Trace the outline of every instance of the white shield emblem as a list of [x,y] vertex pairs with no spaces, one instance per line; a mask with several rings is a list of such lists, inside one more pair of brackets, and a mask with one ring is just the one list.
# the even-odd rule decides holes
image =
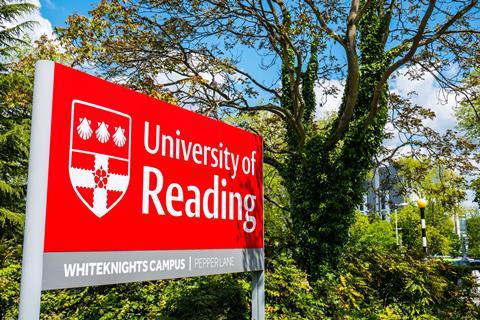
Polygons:
[[98,217],[102,217],[118,204],[126,192],[129,183],[130,165],[131,116],[108,108],[77,100],[73,100],[72,105],[70,139],[69,174],[72,185],[79,199]]

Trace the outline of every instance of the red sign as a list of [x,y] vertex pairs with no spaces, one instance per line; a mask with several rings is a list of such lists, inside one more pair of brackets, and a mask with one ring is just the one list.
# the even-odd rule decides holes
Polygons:
[[36,65],[32,117],[32,122],[19,319],[39,319],[41,290],[55,289],[237,272],[255,272],[256,304],[261,304],[264,263],[263,234],[262,140],[257,135],[49,61],[38,61]]
[[257,135],[91,76],[55,63],[54,73],[45,232],[44,252],[120,251],[263,248],[262,141]]

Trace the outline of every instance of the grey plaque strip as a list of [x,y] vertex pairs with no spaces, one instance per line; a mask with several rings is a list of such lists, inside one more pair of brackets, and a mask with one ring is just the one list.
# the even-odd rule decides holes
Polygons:
[[204,250],[176,250],[154,251],[124,251],[102,252],[77,252],[45,253],[43,260],[44,266],[42,290],[79,287],[93,285],[101,285],[130,282],[189,277],[195,276],[230,273],[253,271],[259,271],[264,269],[264,249],[226,249]]

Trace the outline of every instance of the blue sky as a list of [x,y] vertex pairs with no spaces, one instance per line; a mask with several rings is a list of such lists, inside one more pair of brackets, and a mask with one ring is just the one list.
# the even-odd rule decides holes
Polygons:
[[65,24],[65,19],[70,15],[76,12],[80,14],[87,14],[90,9],[100,1],[78,0],[40,0],[41,7],[40,11],[43,17],[50,21],[53,26],[60,26]]
[[[431,75],[427,75],[422,79],[413,81],[400,72],[396,79],[390,83],[392,89],[402,95],[405,95],[414,90],[418,92],[417,96],[413,98],[414,103],[429,107],[436,112],[437,116],[433,121],[426,119],[427,125],[438,131],[443,132],[447,129],[455,128],[456,122],[451,108],[456,104],[454,97],[448,96],[443,96]],[[96,6],[101,0],[26,0],[35,4],[40,7],[34,18],[41,23],[34,32],[33,38],[38,38],[41,34],[46,33],[51,35],[53,30],[57,26],[64,26],[66,18],[70,15],[77,13],[83,15],[88,15],[88,11]],[[338,97],[329,96],[323,108],[317,109],[317,116],[321,116],[336,111],[340,103],[341,93],[336,96]],[[250,63],[255,63],[253,59],[258,59],[258,57],[248,57],[248,52],[241,67],[252,72]],[[343,91],[343,84],[341,80],[327,79],[326,81],[339,88],[340,92]],[[318,88],[317,96],[323,96],[320,88]]]

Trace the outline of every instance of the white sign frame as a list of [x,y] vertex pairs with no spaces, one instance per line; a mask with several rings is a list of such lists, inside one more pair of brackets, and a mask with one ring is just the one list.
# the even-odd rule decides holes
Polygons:
[[20,294],[19,319],[24,320],[38,319],[40,314],[40,304],[42,284],[45,224],[49,161],[50,157],[50,143],[54,74],[54,62],[41,60],[36,63],[34,81],[34,90],[32,112],[32,123],[30,143],[30,151],[28,172],[27,200],[23,252],[21,285]]

